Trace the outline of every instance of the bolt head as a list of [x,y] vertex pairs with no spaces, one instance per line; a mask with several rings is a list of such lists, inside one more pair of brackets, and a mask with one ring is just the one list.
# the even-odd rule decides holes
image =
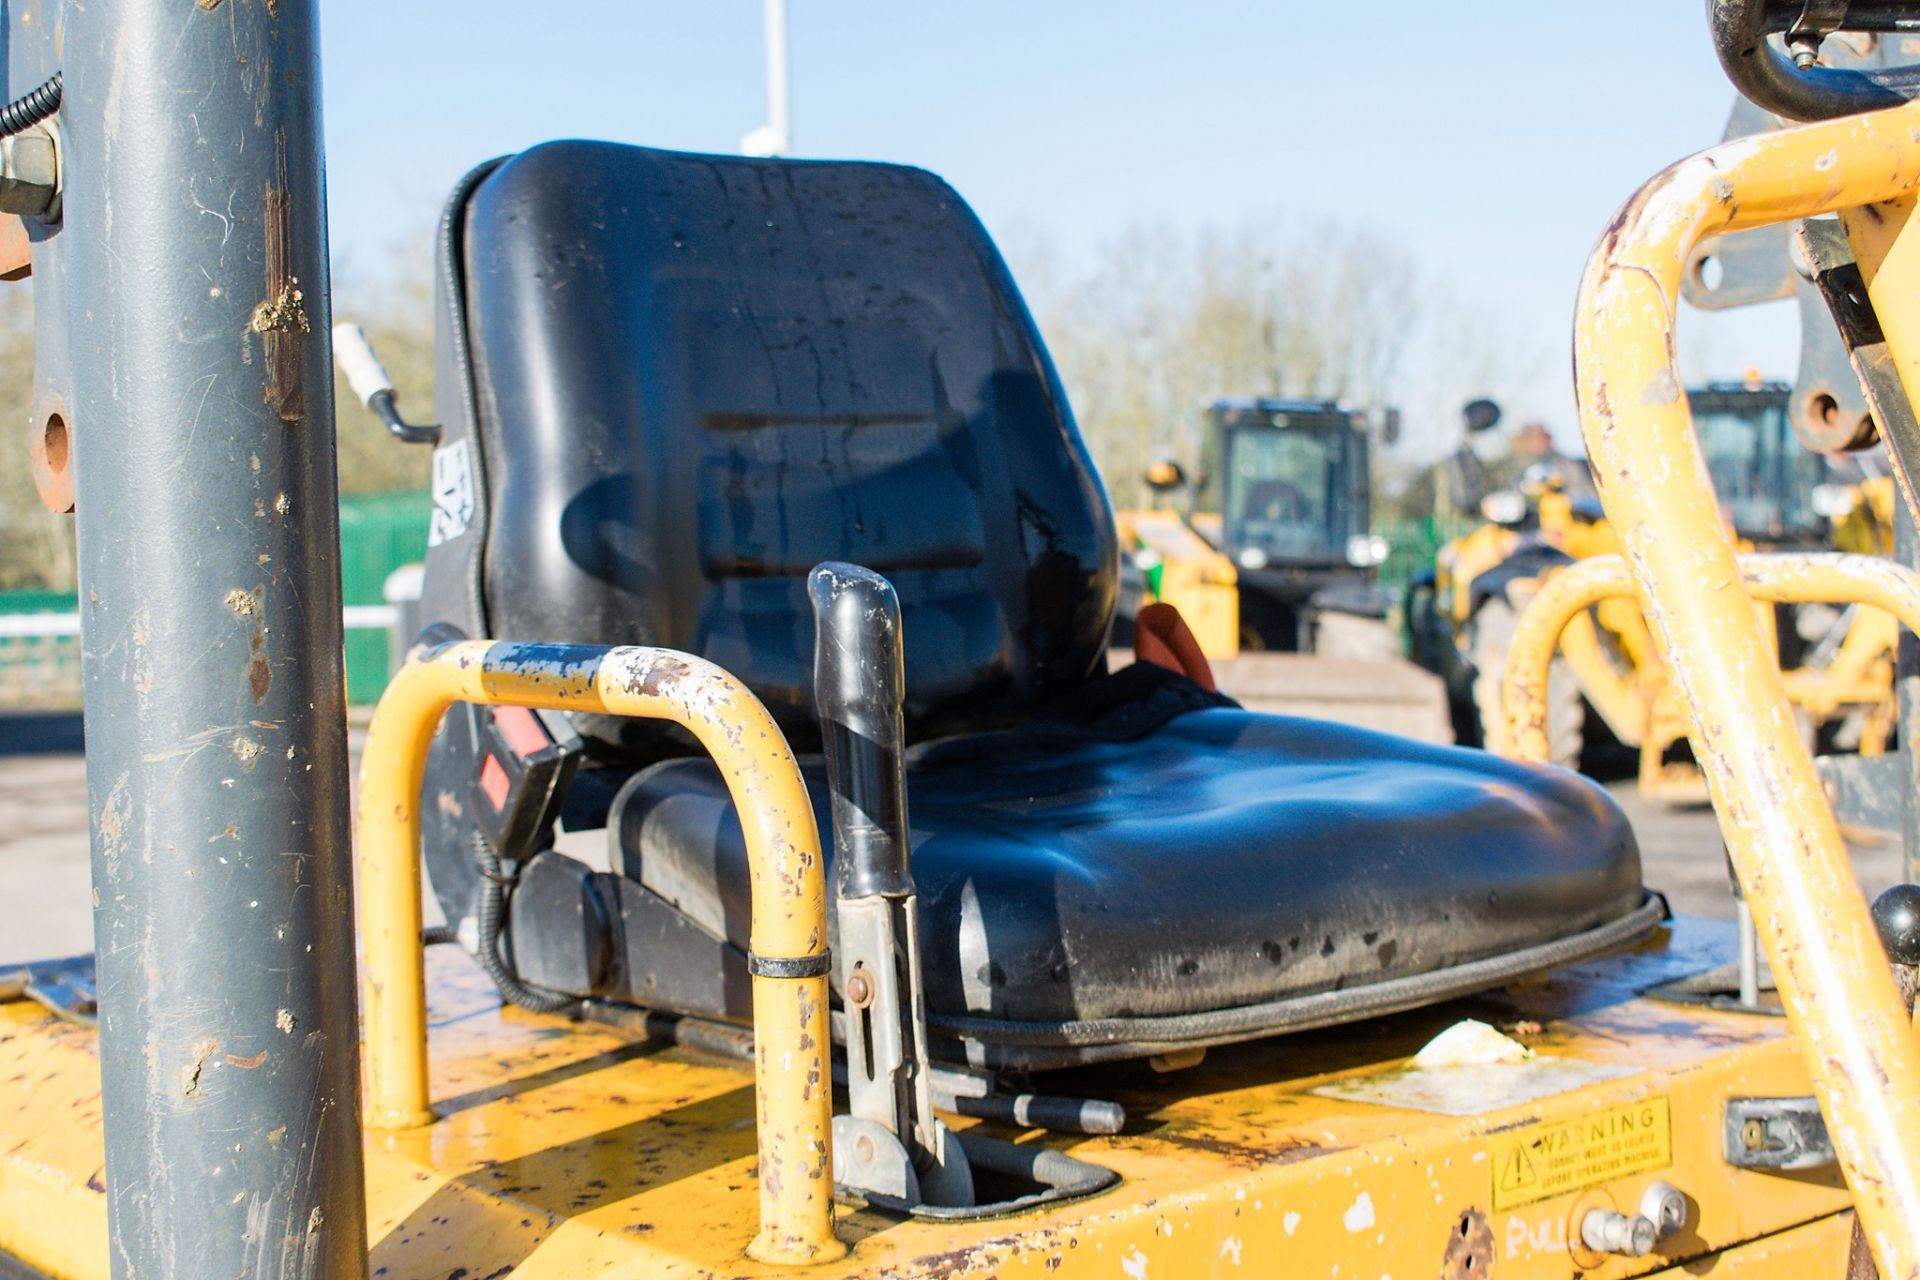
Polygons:
[[873,990],[870,976],[862,969],[856,968],[847,978],[845,994],[849,1003],[857,1008],[866,1008],[873,1000]]
[[1889,889],[1876,899],[1872,908],[1873,917],[1883,945],[1892,963],[1909,966],[1920,965],[1920,885],[1902,884]]
[[855,1152],[859,1162],[863,1165],[871,1165],[875,1160],[877,1153],[876,1146],[871,1136],[863,1134],[855,1141]]

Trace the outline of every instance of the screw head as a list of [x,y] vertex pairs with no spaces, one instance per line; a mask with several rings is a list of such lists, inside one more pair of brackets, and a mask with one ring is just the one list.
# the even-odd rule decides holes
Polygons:
[[1920,965],[1920,885],[1904,884],[1895,886],[1882,893],[1873,903],[1872,914],[1883,945],[1893,963],[1908,966]]
[[874,994],[871,978],[863,968],[856,967],[847,977],[845,993],[848,1002],[855,1007],[863,1009],[871,1004]]

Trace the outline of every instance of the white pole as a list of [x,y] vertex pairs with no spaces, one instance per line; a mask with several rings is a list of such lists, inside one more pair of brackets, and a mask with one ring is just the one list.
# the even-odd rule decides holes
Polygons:
[[771,155],[785,157],[792,153],[790,85],[788,71],[787,0],[764,0],[767,90]]

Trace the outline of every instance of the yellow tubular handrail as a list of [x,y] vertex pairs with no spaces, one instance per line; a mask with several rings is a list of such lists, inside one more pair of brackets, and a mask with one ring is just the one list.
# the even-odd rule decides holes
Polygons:
[[[1505,755],[1527,762],[1544,763],[1550,759],[1548,686],[1551,664],[1562,634],[1583,611],[1604,599],[1638,594],[1625,559],[1617,554],[1590,558],[1557,570],[1547,578],[1521,615],[1510,644],[1502,689],[1502,701],[1507,727]],[[1750,596],[1771,603],[1865,603],[1891,613],[1911,630],[1920,633],[1920,573],[1882,558],[1844,553],[1743,554],[1735,559]]]
[[1676,297],[1690,250],[1706,236],[1889,200],[1920,186],[1920,103],[1732,141],[1674,165],[1646,184],[1614,218],[1588,264],[1578,302],[1574,347],[1576,387],[1585,442],[1602,499],[1686,707],[1726,843],[1832,1136],[1866,1236],[1884,1277],[1920,1275],[1920,1046],[1902,1006],[1838,829],[1786,699],[1784,685],[1743,582],[1695,434],[1672,352]]
[[750,949],[755,960],[791,962],[752,977],[761,1229],[746,1251],[761,1262],[796,1264],[829,1261],[845,1253],[833,1232],[826,900],[818,831],[807,792],[785,738],[758,700],[726,671],[697,657],[655,648],[514,644],[476,641],[442,645],[412,659],[387,687],[369,727],[362,765],[358,847],[369,1125],[377,1129],[406,1129],[431,1123],[427,1060],[418,809],[428,748],[445,711],[456,702],[514,705],[669,720],[692,732],[720,767],[743,828],[751,882]]

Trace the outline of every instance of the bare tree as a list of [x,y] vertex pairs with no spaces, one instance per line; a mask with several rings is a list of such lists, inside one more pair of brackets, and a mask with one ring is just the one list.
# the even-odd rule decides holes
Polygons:
[[1292,396],[1383,403],[1389,401],[1415,326],[1418,277],[1408,256],[1370,233],[1330,226],[1299,233],[1273,221],[1185,236],[1164,227],[1136,226],[1103,248],[1086,272],[1063,272],[1042,244],[1028,244],[1023,265],[1036,313],[1115,501],[1128,505],[1140,499],[1138,478],[1154,454],[1170,453],[1192,468],[1205,456],[1200,410],[1205,402],[1221,395]]

